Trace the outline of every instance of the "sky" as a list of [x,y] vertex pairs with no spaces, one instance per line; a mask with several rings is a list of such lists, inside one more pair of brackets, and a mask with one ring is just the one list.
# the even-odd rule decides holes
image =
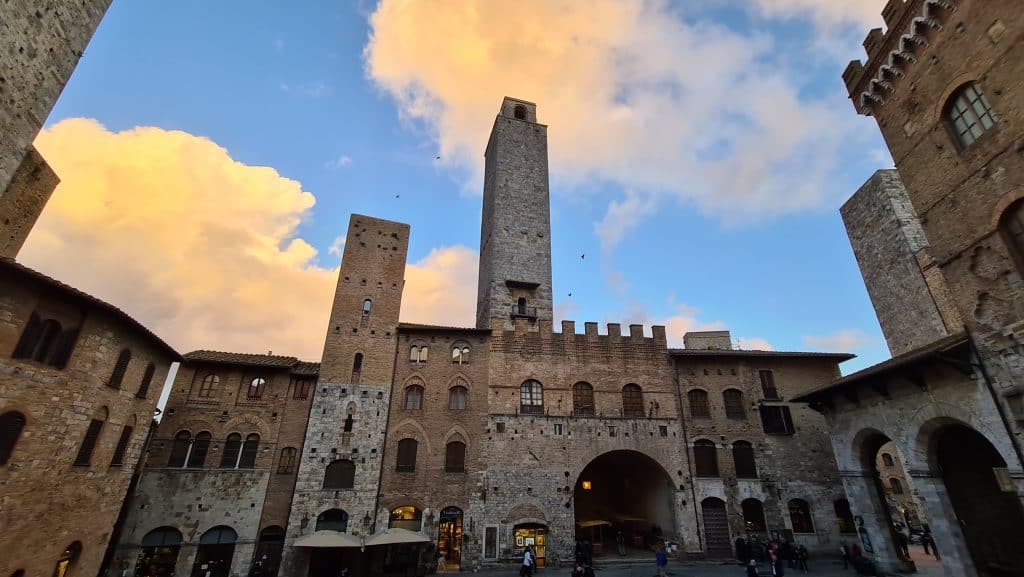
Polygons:
[[889,357],[837,209],[877,170],[893,166],[873,120],[854,113],[840,76],[849,59],[864,58],[861,42],[869,29],[881,25],[882,0],[519,0],[515,2],[424,0],[329,2],[115,0],[35,144],[63,179],[19,257],[22,262],[119,306],[180,350],[211,349],[320,358],[349,215],[356,212],[412,225],[402,321],[462,326],[474,325],[484,146],[503,95],[536,102],[538,121],[548,125],[555,320],[628,323],[666,324],[671,346],[681,346],[684,331],[728,329],[742,349],[850,351],[859,357],[842,365],[845,374]]

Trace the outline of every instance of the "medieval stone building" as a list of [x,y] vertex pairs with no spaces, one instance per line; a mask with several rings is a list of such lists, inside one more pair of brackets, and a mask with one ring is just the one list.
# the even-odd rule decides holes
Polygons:
[[889,446],[904,458],[909,486],[935,539],[947,576],[1020,575],[1024,562],[1019,533],[1024,520],[1024,458],[1021,451],[1024,398],[1021,342],[1024,313],[1024,85],[1024,14],[1015,0],[890,0],[882,13],[887,30],[873,29],[864,41],[868,62],[852,61],[843,76],[857,112],[876,118],[897,167],[877,174],[842,208],[843,217],[870,295],[894,358],[799,397],[824,413],[831,429],[832,443],[864,548],[884,570],[912,570],[914,562],[901,556],[895,545],[896,522],[886,501],[893,488],[882,460]]

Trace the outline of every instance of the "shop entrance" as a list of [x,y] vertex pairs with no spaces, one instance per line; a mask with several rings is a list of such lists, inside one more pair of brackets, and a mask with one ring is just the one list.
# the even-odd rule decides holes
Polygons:
[[182,534],[176,529],[172,527],[161,527],[146,534],[142,541],[142,546],[137,564],[135,573],[136,577],[173,577],[177,559],[182,541]]
[[[1024,512],[1014,489],[1014,483],[1006,471],[1006,463],[991,443],[975,430],[959,424],[947,426],[935,434],[935,457],[972,558],[979,574],[1000,577],[1020,576],[1020,568],[1024,566],[1024,550],[1021,546],[1020,528],[1024,525]],[[1005,478],[1004,486],[999,485],[1000,474]]]
[[514,526],[514,536],[517,558],[521,559],[527,545],[533,549],[537,567],[544,567],[546,559],[546,542],[547,526],[534,523],[527,523]]
[[[463,525],[463,511],[457,507],[452,506],[443,508],[439,517],[439,523],[437,549],[444,559],[443,570],[459,571],[461,567],[461,549]],[[439,570],[443,569],[439,563]]]
[[657,541],[675,538],[674,493],[675,487],[668,473],[653,459],[639,452],[627,450],[617,450],[600,455],[584,468],[577,480],[574,493],[576,536],[588,552],[592,548],[594,557],[616,550],[618,532],[622,531],[627,549],[647,549]]
[[209,530],[201,536],[192,571],[192,577],[229,577],[233,555],[238,534],[231,528],[226,526],[218,526]]

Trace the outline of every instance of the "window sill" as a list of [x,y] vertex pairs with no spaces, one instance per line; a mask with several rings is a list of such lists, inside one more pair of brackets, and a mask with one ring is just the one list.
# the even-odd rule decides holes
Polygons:
[[467,472],[466,471],[465,469],[461,470],[447,470],[447,469],[443,472],[447,475],[463,475]]

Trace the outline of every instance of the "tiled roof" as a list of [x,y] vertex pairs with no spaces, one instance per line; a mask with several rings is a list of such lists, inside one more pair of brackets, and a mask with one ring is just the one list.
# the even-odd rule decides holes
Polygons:
[[840,390],[857,386],[871,377],[877,377],[900,369],[926,359],[934,355],[938,355],[962,346],[968,342],[968,336],[964,333],[959,333],[944,338],[922,347],[902,354],[883,362],[866,368],[836,380],[823,386],[802,394],[793,400],[800,402],[813,402]]
[[674,349],[669,349],[670,355],[685,357],[763,357],[790,358],[825,358],[834,359],[841,362],[855,358],[856,355],[848,353],[814,352],[782,351],[747,350],[721,349]]
[[115,306],[39,272],[25,266],[8,257],[0,257],[0,270],[4,276],[11,275],[20,275],[46,285],[65,294],[70,298],[77,299],[103,310],[124,322],[134,329],[144,334],[170,354],[174,360],[180,360],[180,354],[158,336],[128,314]]
[[320,363],[300,361],[294,356],[266,355],[206,350],[197,350],[185,354],[183,359],[187,362],[203,362],[250,366],[289,369],[295,374],[312,376],[319,375]]
[[447,331],[472,332],[491,333],[490,329],[473,328],[465,327],[457,327],[411,323],[399,323],[399,331],[404,330],[424,330]]
[[320,368],[320,363],[299,361],[292,369],[292,373],[300,375],[311,376],[318,376]]

